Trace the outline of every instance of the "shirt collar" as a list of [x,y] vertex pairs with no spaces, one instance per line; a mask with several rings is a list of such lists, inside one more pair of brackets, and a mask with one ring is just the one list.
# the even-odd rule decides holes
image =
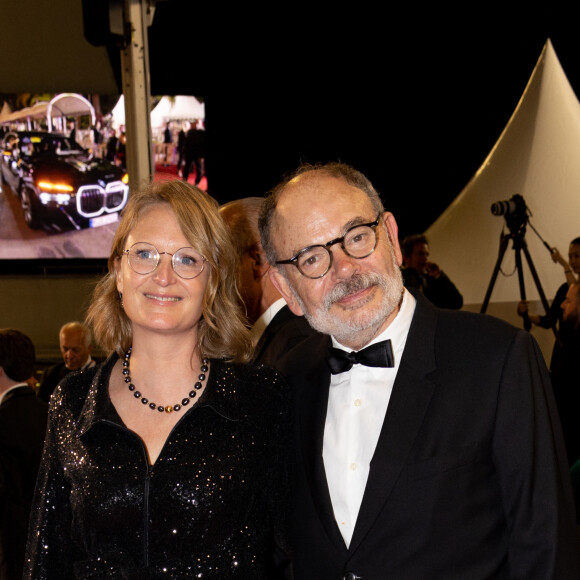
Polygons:
[[91,368],[96,364],[94,360],[92,359],[91,355],[89,355],[87,360],[84,365],[77,370],[84,370],[90,368]]
[[15,389],[23,387],[29,387],[29,386],[26,382],[23,382],[16,384],[9,388],[3,393],[0,396],[0,405],[1,405],[4,399],[9,392]]

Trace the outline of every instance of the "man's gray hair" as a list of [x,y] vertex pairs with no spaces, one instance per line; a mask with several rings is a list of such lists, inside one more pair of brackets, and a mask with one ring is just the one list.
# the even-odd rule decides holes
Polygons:
[[70,331],[76,331],[80,333],[82,337],[83,342],[86,347],[90,346],[92,342],[92,337],[91,332],[88,326],[78,321],[72,321],[64,324],[61,328],[59,332],[59,337],[63,332]]
[[314,172],[340,179],[364,192],[369,198],[377,214],[382,214],[385,209],[378,193],[368,178],[363,174],[349,165],[339,162],[332,162],[324,164],[302,164],[294,171],[286,175],[282,181],[271,190],[263,203],[258,223],[262,246],[271,265],[278,259],[273,244],[272,223],[279,198],[291,181],[306,173]]

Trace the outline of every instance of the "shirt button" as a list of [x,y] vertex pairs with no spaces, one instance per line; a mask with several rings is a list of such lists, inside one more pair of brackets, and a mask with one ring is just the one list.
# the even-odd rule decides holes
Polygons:
[[353,471],[357,470],[358,466],[357,464],[353,462],[353,463],[350,464],[350,470]]
[[354,402],[354,406],[356,407],[360,407],[362,405],[362,401],[360,399],[356,399]]

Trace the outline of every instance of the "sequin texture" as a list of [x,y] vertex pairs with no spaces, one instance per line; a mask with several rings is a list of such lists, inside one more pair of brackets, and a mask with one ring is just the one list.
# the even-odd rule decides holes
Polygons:
[[287,391],[284,383],[274,369],[212,360],[205,391],[195,405],[188,408],[170,434],[156,463],[149,465],[142,439],[124,426],[108,396],[108,379],[118,356],[113,355],[96,370],[68,377],[54,393],[49,412],[49,424],[29,533],[25,579],[88,578],[138,578],[261,579],[270,577],[269,566],[274,543],[286,550],[287,479],[286,452],[288,446]]

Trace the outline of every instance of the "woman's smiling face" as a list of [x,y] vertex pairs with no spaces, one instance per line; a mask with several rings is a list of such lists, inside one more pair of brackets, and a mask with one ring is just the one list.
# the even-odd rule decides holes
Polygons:
[[175,333],[194,332],[201,317],[203,297],[208,283],[209,269],[207,265],[197,277],[190,279],[184,279],[177,275],[173,269],[170,255],[182,248],[190,247],[191,243],[186,239],[170,206],[165,204],[159,204],[146,211],[127,238],[124,250],[128,249],[137,242],[146,242],[153,245],[160,254],[159,264],[153,272],[146,274],[135,273],[129,264],[127,255],[117,259],[116,264],[117,290],[123,295],[123,307],[133,326],[133,334],[141,329],[166,333]]

